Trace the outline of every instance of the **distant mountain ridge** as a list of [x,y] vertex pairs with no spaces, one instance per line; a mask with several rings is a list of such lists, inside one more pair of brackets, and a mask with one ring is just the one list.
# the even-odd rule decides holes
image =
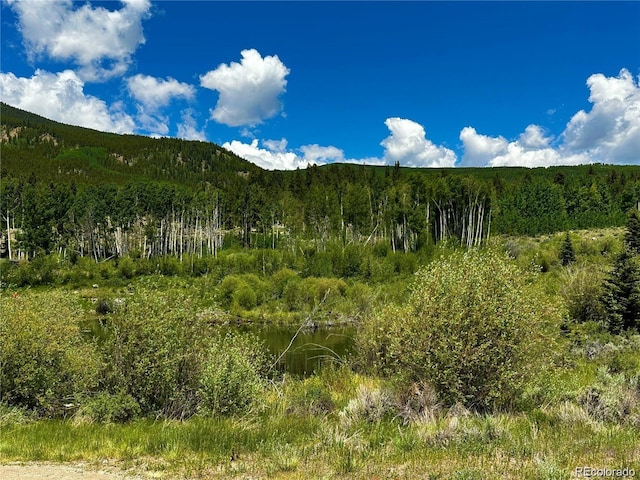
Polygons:
[[166,181],[173,183],[192,184],[200,182],[216,182],[220,176],[232,173],[260,173],[262,169],[213,143],[169,138],[153,138],[144,136],[107,133],[87,128],[63,124],[23,110],[0,103],[0,140],[2,144],[2,173],[21,178],[27,178],[33,174],[44,180],[87,183],[125,183],[133,178]]

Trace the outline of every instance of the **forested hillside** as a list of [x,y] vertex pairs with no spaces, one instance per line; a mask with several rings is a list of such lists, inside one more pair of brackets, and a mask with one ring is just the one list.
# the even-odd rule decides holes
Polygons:
[[2,144],[1,183],[2,255],[19,259],[52,252],[104,258],[115,256],[208,255],[225,245],[268,248],[293,245],[305,240],[312,249],[323,250],[329,241],[370,243],[385,242],[395,251],[414,251],[446,240],[468,246],[481,245],[491,234],[538,234],[563,230],[624,225],[628,211],[640,207],[640,166],[591,165],[578,167],[465,169],[418,169],[337,164],[285,172],[264,170],[211,143],[110,134],[60,124],[2,104],[0,133]]

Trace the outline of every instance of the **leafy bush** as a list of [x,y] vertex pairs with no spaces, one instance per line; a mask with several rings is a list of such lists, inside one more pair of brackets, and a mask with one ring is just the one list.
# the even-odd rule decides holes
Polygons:
[[219,292],[219,299],[222,305],[228,307],[230,306],[233,300],[233,294],[238,290],[243,287],[247,286],[245,282],[241,279],[239,275],[227,275],[222,281],[220,285]]
[[124,257],[118,260],[118,272],[120,276],[126,279],[131,279],[135,274],[135,265],[133,260],[129,257]]
[[51,284],[60,280],[59,270],[61,269],[61,262],[58,255],[40,255],[30,261],[22,260],[15,265],[8,264],[7,268],[3,268],[3,281],[20,286],[25,286],[29,285],[33,286]]
[[183,264],[175,257],[170,255],[166,255],[159,258],[158,262],[158,266],[160,271],[163,275],[172,276],[181,275],[183,272]]
[[344,281],[340,279],[320,277],[321,278],[310,277],[299,280],[293,277],[286,285],[283,292],[283,298],[285,302],[290,310],[297,310],[310,309],[318,305],[324,301],[328,304],[340,298],[344,297],[347,291],[347,285]]
[[204,317],[197,315],[197,309],[191,298],[183,293],[172,290],[167,292],[153,288],[139,288],[123,307],[115,310],[108,318],[106,325],[107,334],[103,346],[105,360],[108,365],[106,383],[107,391],[129,394],[139,405],[143,414],[157,413],[170,417],[184,417],[194,413],[197,405],[196,395],[201,367],[201,359],[206,346],[206,326]]
[[298,278],[298,276],[296,272],[288,268],[283,268],[278,271],[272,275],[270,284],[271,283],[273,291],[274,298],[281,298],[283,295],[285,286],[291,281]]
[[241,308],[245,310],[250,310],[263,303],[266,299],[268,289],[266,283],[254,274],[247,274],[245,275],[228,275],[222,280],[219,291],[219,297],[222,305],[229,308]]
[[119,423],[128,421],[137,418],[141,412],[139,405],[131,395],[123,393],[112,394],[104,393],[100,393],[84,403],[76,413],[75,418],[77,422],[98,422]]
[[28,408],[53,416],[61,415],[64,411],[64,405],[73,402],[76,397],[95,388],[99,377],[100,364],[94,348],[83,338],[76,320],[81,316],[78,304],[66,294],[58,292],[43,294],[34,294],[2,299],[2,314],[0,318],[0,366],[0,400],[10,405]]
[[601,270],[593,266],[583,266],[579,267],[570,267],[563,273],[561,295],[567,308],[570,319],[574,321],[582,323],[587,322],[602,322],[605,316],[605,312],[601,301],[602,293],[602,284],[603,274]]
[[233,294],[233,302],[242,308],[246,310],[251,310],[257,306],[257,297],[255,293],[251,287],[245,284],[240,289],[236,290]]
[[385,374],[396,374],[411,382],[424,382],[433,385],[441,400],[449,405],[459,402],[468,407],[479,409],[492,409],[511,405],[517,400],[521,385],[534,370],[534,366],[546,357],[542,355],[544,346],[550,348],[548,340],[542,341],[542,324],[549,320],[558,321],[557,312],[527,286],[526,276],[506,257],[491,251],[471,251],[436,261],[416,274],[411,296],[405,306],[389,305],[364,321],[357,339],[364,363]]
[[200,380],[198,392],[200,399],[199,411],[210,414],[221,414],[225,415],[243,411],[249,408],[259,397],[263,390],[269,363],[269,359],[265,347],[253,336],[228,334],[215,339],[209,348],[204,368]]

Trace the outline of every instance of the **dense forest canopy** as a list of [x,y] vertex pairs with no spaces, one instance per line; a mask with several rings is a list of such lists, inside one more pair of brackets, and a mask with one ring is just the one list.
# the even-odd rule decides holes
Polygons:
[[3,257],[30,258],[42,253],[58,252],[104,259],[114,256],[211,255],[224,245],[271,248],[290,245],[301,240],[321,251],[329,241],[373,243],[386,242],[395,251],[413,251],[445,240],[470,247],[482,244],[491,234],[516,234],[533,235],[565,230],[623,225],[630,210],[640,208],[640,166],[587,165],[570,167],[410,169],[397,165],[380,167],[346,164],[312,165],[301,171],[265,171],[213,143],[103,133],[84,128],[64,125],[2,104],[0,133],[2,153],[0,196]]

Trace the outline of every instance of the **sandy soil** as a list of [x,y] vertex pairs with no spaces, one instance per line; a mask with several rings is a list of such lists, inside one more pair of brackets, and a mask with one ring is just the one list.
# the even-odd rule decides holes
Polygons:
[[128,472],[112,467],[97,468],[83,463],[71,464],[29,463],[24,464],[18,463],[13,464],[4,464],[0,465],[0,479],[5,480],[126,480],[142,480],[145,478],[135,473]]

